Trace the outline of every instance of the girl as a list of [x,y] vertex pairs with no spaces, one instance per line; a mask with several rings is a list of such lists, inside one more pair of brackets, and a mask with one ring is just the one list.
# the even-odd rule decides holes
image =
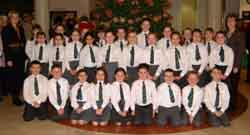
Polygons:
[[94,87],[92,91],[91,97],[92,101],[92,106],[94,111],[93,115],[93,120],[92,124],[95,126],[101,125],[100,126],[107,126],[109,119],[110,121],[111,109],[109,105],[110,97],[110,90],[111,88],[107,80],[107,74],[106,70],[102,67],[99,68],[97,68],[96,73],[96,79]]
[[93,34],[89,33],[86,33],[86,37],[85,38],[86,44],[85,46],[82,50],[80,54],[80,67],[85,69],[88,75],[88,82],[93,82],[95,79],[95,73],[96,67],[101,65],[99,61],[100,61],[98,55],[100,53],[100,49],[98,47],[94,46],[93,41],[94,43],[94,38]]
[[115,80],[116,80],[112,85],[112,92],[111,101],[113,106],[112,113],[112,117],[116,125],[120,126],[123,124],[129,125],[130,124],[130,118],[128,113],[130,104],[130,88],[128,84],[123,81],[125,81],[126,73],[124,69],[122,68],[118,68],[115,72]]
[[[56,24],[54,31],[54,35],[61,34],[62,34],[66,44],[67,42],[68,44],[69,39],[65,34],[65,29],[63,25],[62,24],[58,24],[57,26]],[[53,42],[54,38],[53,38],[50,40],[50,44],[53,45],[53,44],[54,40]]]
[[87,82],[87,77],[88,79],[87,73],[84,69],[80,69],[77,73],[77,74],[79,81],[79,82],[74,85],[71,91],[71,105],[73,109],[73,111],[71,114],[71,121],[73,125],[77,125],[76,124],[82,125],[86,124],[91,120],[92,116],[91,108],[90,91],[92,85]]
[[33,48],[31,60],[32,61],[36,60],[40,62],[41,64],[41,74],[48,77],[49,65],[49,54],[48,52],[49,50],[47,46],[46,35],[44,32],[38,32],[36,35],[35,44]]
[[80,41],[80,32],[78,30],[74,30],[71,35],[70,41],[65,47],[65,64],[66,68],[65,72],[64,77],[69,81],[70,85],[74,85],[77,81],[77,78],[75,77],[77,70],[77,69],[79,66],[80,57],[79,56],[81,50],[83,46],[83,45]]
[[53,65],[59,65],[57,66],[61,67],[61,68],[64,73],[65,67],[65,49],[64,44],[65,46],[64,37],[62,34],[57,34],[52,38],[54,38],[54,41],[53,45],[49,50],[49,68],[50,70]]

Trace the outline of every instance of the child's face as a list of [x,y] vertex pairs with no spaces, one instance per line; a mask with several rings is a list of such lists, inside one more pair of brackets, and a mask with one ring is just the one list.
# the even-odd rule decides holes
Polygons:
[[223,34],[217,34],[216,37],[216,41],[219,45],[223,45],[225,42],[225,38]]
[[125,80],[125,74],[121,71],[120,71],[116,73],[115,76],[116,81],[117,81],[121,82]]
[[199,76],[195,74],[191,74],[187,77],[189,78],[187,79],[189,84],[193,86],[196,85],[197,85],[198,81],[199,81],[198,77]]
[[206,31],[205,34],[206,41],[207,39],[208,41],[213,39],[214,35],[214,33],[210,31]]
[[129,33],[128,38],[128,42],[131,44],[136,44],[137,42],[137,38],[136,33]]
[[63,40],[61,36],[56,36],[54,40],[55,40],[55,45],[63,45]]
[[150,27],[150,22],[148,21],[143,21],[142,25],[141,26],[142,30],[145,32],[149,31]]
[[41,66],[38,64],[33,64],[30,69],[31,73],[31,74],[36,75],[38,75],[39,74],[41,70]]
[[75,31],[75,32],[72,33],[71,37],[73,41],[79,41],[80,39],[80,34],[79,33]]
[[179,35],[173,34],[175,35],[172,35],[171,41],[173,45],[179,45],[180,43],[180,39]]
[[226,20],[228,21],[226,22],[229,29],[231,29],[235,28],[237,23],[235,18],[234,17],[230,17]]
[[64,27],[60,26],[58,26],[55,31],[56,33],[60,34],[64,34]]
[[194,32],[193,35],[193,42],[198,43],[196,42],[201,42],[201,33],[197,32]]
[[43,35],[38,35],[36,41],[38,42],[36,43],[43,44],[44,44],[46,39],[45,40],[45,36]]
[[114,35],[110,32],[106,34],[106,42],[109,44],[113,43],[114,39]]
[[172,33],[171,28],[167,27],[166,27],[163,32],[164,37],[170,38]]
[[185,30],[183,35],[186,40],[191,40],[192,36],[192,34],[191,30]]
[[174,80],[174,76],[173,72],[165,72],[164,75],[164,81],[169,84],[170,82],[171,84]]
[[86,42],[88,45],[92,45],[94,41],[93,37],[91,36],[87,36],[86,38]]
[[80,72],[82,73],[79,73],[78,77],[79,81],[83,83],[84,82],[86,82],[87,78],[87,74],[84,72]]
[[149,45],[155,45],[157,41],[156,40],[156,36],[154,34],[150,34],[148,37],[148,41]]
[[138,73],[139,79],[144,80],[146,80],[148,78],[149,72],[148,73],[147,69],[141,68],[143,69],[139,69]]
[[53,77],[53,78],[58,79],[60,79],[61,78],[63,73],[62,74],[62,69],[60,68],[54,68],[51,72],[51,73]]
[[105,32],[98,32],[97,36],[98,36],[99,39],[104,39],[105,37]]
[[38,32],[39,32],[39,29],[35,29],[32,31],[33,37],[36,37]]
[[98,70],[96,74],[96,79],[99,81],[104,81],[105,79],[105,74],[102,70]]
[[220,70],[216,69],[214,69],[211,74],[211,75],[213,79],[213,80],[218,81],[220,81],[222,78],[222,72]]
[[126,34],[124,29],[118,29],[117,33],[117,37],[120,39],[125,39]]

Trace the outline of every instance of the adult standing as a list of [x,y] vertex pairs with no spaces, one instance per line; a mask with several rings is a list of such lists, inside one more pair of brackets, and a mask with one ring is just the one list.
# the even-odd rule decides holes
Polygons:
[[24,74],[25,60],[26,56],[25,55],[25,51],[24,51],[26,39],[25,40],[24,29],[20,26],[19,21],[19,14],[15,11],[10,11],[8,15],[9,19],[9,21],[7,25],[2,31],[2,38],[5,56],[7,66],[8,70],[8,74],[7,78],[8,82],[8,89],[12,97],[13,104],[18,105],[16,106],[20,106],[24,103],[19,99],[20,91],[21,91],[24,78]]
[[233,14],[229,14],[226,18],[226,30],[227,40],[226,42],[228,46],[232,48],[235,55],[234,54],[234,59],[233,70],[230,76],[229,76],[231,80],[232,85],[231,88],[229,87],[231,99],[229,110],[233,111],[235,107],[237,99],[236,101],[236,99],[238,91],[238,87],[240,78],[241,67],[241,63],[245,49],[245,45],[244,34],[241,32],[240,31],[237,26],[237,15]]

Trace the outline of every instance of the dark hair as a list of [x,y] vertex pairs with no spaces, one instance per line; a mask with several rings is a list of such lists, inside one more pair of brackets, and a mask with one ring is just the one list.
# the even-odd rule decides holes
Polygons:
[[214,29],[211,27],[207,27],[205,30],[205,32],[214,32]]
[[[46,33],[41,31],[39,31],[36,36],[37,39],[39,35],[40,36],[44,36],[45,38],[45,44],[47,44]],[[36,39],[35,43],[37,46],[38,43]]]
[[[38,31],[42,31],[42,29],[40,25],[38,24],[34,24],[32,27],[32,32],[37,29]],[[34,40],[35,36],[34,38],[33,32],[32,35],[31,40]]]
[[39,61],[35,60],[30,63],[30,67],[34,66],[32,65],[37,65],[41,66],[41,63]]
[[86,70],[84,69],[79,69],[76,74],[78,77],[80,73],[86,73],[87,74]]
[[59,33],[60,34],[55,34],[53,38],[53,43],[55,46],[55,37],[60,36],[61,37],[63,41],[63,45],[65,46],[66,45],[64,35]]
[[225,26],[227,31],[229,29],[227,25],[227,22],[229,18],[234,18],[236,22],[236,30],[238,26],[237,27],[238,15],[235,13],[230,13],[226,16],[225,21]]
[[192,31],[192,34],[197,33],[201,34],[202,36],[202,31],[200,29],[196,28]]
[[[80,35],[79,36],[81,35],[79,30],[78,29],[74,29],[71,33],[71,35],[75,32],[76,32]],[[69,39],[69,42],[73,42],[73,40],[71,36]]]
[[184,34],[185,30],[186,32],[187,30],[192,32],[192,28],[188,27],[186,27],[183,31],[182,33]]
[[116,69],[114,73],[117,74],[119,72],[123,72],[125,76],[127,74],[124,68],[119,67],[119,68]]
[[52,68],[50,69],[53,70],[56,68],[58,68],[62,70],[62,67],[58,64],[53,64]]
[[181,37],[181,34],[178,32],[172,32],[171,37],[172,39],[173,35],[179,35],[177,36]]
[[187,78],[189,78],[189,76],[194,75],[196,75],[198,78],[198,80],[200,76],[199,75],[197,71],[189,71],[187,74]]
[[217,66],[214,67],[214,69],[213,67],[211,71],[217,70],[221,72],[222,73],[224,72]]
[[[104,83],[107,84],[108,82],[108,75],[106,69],[103,67],[98,67],[96,70],[96,75],[98,71],[100,71],[104,72],[105,80],[104,78]],[[94,83],[96,84],[97,82],[97,78],[95,77]]]
[[224,31],[219,31],[217,32],[216,33],[216,37],[218,34],[222,34],[225,38],[226,35]]
[[164,30],[165,28],[169,28],[172,32],[174,30],[172,26],[168,24],[164,26]]
[[149,71],[150,68],[148,64],[144,63],[143,63],[139,65],[137,69],[139,72],[140,69],[144,69],[148,71]]
[[164,69],[164,73],[170,72],[174,74],[174,70],[169,68],[165,70]]

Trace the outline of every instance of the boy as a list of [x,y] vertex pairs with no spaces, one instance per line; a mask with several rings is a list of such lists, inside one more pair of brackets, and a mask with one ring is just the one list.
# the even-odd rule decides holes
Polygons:
[[137,125],[142,124],[146,125],[150,125],[152,122],[152,116],[153,118],[155,113],[156,108],[155,104],[156,94],[156,87],[154,83],[154,82],[149,79],[149,65],[145,64],[140,64],[138,68],[138,73],[139,79],[135,81],[132,85],[131,92],[131,105],[132,115],[135,116],[134,120],[134,124]]
[[194,71],[198,72],[199,76],[200,76],[200,80],[198,84],[200,87],[204,87],[206,82],[205,79],[204,69],[207,67],[208,59],[208,57],[206,49],[204,45],[202,44],[201,39],[202,34],[201,30],[197,29],[194,29],[193,32],[193,40],[191,44],[187,47],[187,52],[189,65],[189,69],[190,71]]
[[171,39],[172,31],[173,31],[172,27],[167,25],[167,26],[164,27],[163,33],[164,37],[159,40],[157,44],[158,47],[161,48],[162,51],[164,52],[171,47],[172,43],[171,45]]
[[202,106],[201,104],[203,100],[203,92],[201,88],[197,85],[199,81],[199,77],[197,72],[193,71],[190,71],[187,76],[187,78],[189,85],[183,88],[182,93],[182,103],[185,109],[185,110],[183,113],[183,123],[184,125],[191,124],[198,128],[201,126],[202,122]]
[[48,81],[46,77],[40,74],[41,69],[41,65],[39,61],[32,61],[30,65],[30,67],[31,75],[25,79],[24,83],[23,92],[24,99],[25,103],[25,107],[23,117],[24,121],[30,121],[34,119],[36,117],[40,120],[45,120],[47,117],[47,103],[46,103],[48,95],[47,93],[48,87],[47,89],[48,83]]
[[180,110],[181,106],[181,92],[179,86],[174,83],[174,71],[171,69],[166,69],[164,72],[164,82],[160,85],[158,86],[157,90],[157,94],[156,105],[158,108],[158,113],[157,124],[162,127],[164,127],[168,122],[172,123],[170,124],[175,127],[181,124]]
[[150,32],[150,26],[151,28],[150,20],[148,19],[144,19],[142,22],[141,26],[142,32],[137,35],[138,41],[138,46],[141,48],[145,48],[149,45],[147,40],[148,38],[148,36]]
[[204,101],[207,108],[209,112],[208,111],[208,115],[209,123],[213,126],[217,127],[222,126],[226,126],[224,127],[230,126],[229,118],[228,117],[226,113],[226,109],[227,110],[229,106],[230,96],[228,88],[226,84],[221,81],[223,78],[223,74],[221,70],[219,68],[215,67],[212,71],[211,75],[213,79],[205,88]]
[[62,77],[63,74],[62,69],[59,65],[53,65],[51,71],[53,78],[49,80],[48,89],[49,99],[52,110],[51,117],[52,120],[57,121],[65,119],[67,119],[69,115],[69,111],[70,111],[68,102],[69,90],[69,84],[67,80]]

